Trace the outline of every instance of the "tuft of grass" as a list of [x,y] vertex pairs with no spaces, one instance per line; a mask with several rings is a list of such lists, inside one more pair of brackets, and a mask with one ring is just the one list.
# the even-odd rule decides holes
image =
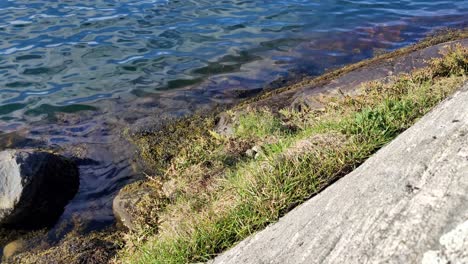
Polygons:
[[267,111],[263,111],[253,112],[247,111],[238,117],[239,120],[234,132],[235,135],[240,138],[249,138],[247,139],[256,138],[267,137],[273,135],[283,132],[280,119],[272,115]]
[[[120,252],[117,261],[125,263],[190,263],[207,261],[252,234],[265,227],[339,178],[353,170],[377,150],[392,140],[464,83],[468,72],[468,49],[459,46],[448,51],[443,58],[433,60],[428,67],[406,75],[399,76],[387,83],[375,82],[367,84],[357,96],[334,97],[326,98],[324,111],[305,109],[299,112],[288,109],[281,110],[279,115],[265,110],[252,110],[239,113],[234,124],[234,135],[226,136],[215,133],[209,125],[199,129],[173,153],[160,177],[161,184],[157,185],[163,195],[152,202],[147,203],[141,213],[156,214],[158,226],[151,232],[130,232],[127,247]],[[246,151],[254,149],[257,155],[245,155]],[[151,153],[151,145],[146,145],[146,149]]]

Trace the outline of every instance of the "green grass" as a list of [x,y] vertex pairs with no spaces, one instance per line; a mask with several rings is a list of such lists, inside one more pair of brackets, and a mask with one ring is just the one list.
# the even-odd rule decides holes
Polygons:
[[[141,228],[128,234],[126,247],[119,254],[118,261],[126,263],[189,263],[206,261],[231,247],[243,239],[265,227],[339,178],[352,171],[380,148],[392,140],[465,82],[468,69],[468,50],[458,46],[440,59],[436,59],[426,68],[397,78],[389,84],[371,83],[365,86],[359,95],[326,98],[324,112],[306,108],[300,112],[283,109],[280,114],[261,110],[247,110],[237,114],[231,113],[234,124],[234,135],[224,136],[211,131],[213,120],[200,121],[206,126],[190,134],[190,139],[172,153],[163,173],[155,172],[157,177],[152,177],[158,196],[138,206],[138,214],[158,219],[152,222],[144,220],[140,224]],[[245,155],[245,151],[255,146],[258,154],[254,156]],[[151,145],[145,145],[146,152],[151,152]]]

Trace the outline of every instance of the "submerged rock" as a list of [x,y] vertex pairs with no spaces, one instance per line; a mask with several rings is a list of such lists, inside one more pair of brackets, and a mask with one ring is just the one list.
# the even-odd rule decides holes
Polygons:
[[30,238],[16,240],[5,246],[3,258],[1,263],[12,264],[23,263],[46,264],[54,263],[79,264],[93,264],[114,263],[112,260],[123,241],[121,240],[122,234],[113,229],[108,229],[97,232],[93,232],[85,235],[70,234],[61,239],[60,243],[52,245],[50,248],[43,242],[47,239],[47,233]]
[[40,228],[54,223],[62,213],[65,206],[78,190],[79,184],[79,174],[78,169],[74,163],[62,157],[47,152],[43,152],[28,150],[7,150],[0,152],[0,225],[5,227],[22,228]]

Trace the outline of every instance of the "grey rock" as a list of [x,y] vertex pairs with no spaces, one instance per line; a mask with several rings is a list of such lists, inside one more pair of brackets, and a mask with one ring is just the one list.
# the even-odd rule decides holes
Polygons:
[[261,146],[254,146],[252,149],[253,152],[255,153],[254,158],[256,159],[260,159],[264,154],[263,150],[262,150]]
[[128,185],[119,191],[118,195],[114,198],[113,203],[113,212],[118,224],[130,230],[134,230],[138,227],[134,220],[138,217],[138,210],[137,206],[140,201],[146,197],[148,197],[154,193],[154,189],[149,186],[143,181],[139,181]]
[[262,150],[261,146],[256,146],[258,145],[252,147],[252,151],[256,152],[254,153],[258,153],[262,152]]
[[253,158],[258,159],[263,155],[263,151],[261,147],[259,146],[255,146],[250,149],[249,149],[245,152],[246,156]]
[[79,173],[77,168],[74,163],[62,157],[46,152],[38,152],[30,150],[5,150],[0,153],[0,225],[4,227],[23,228],[39,228],[53,224],[63,212],[64,208],[70,199],[74,196],[78,189],[79,185]]
[[232,136],[234,133],[234,121],[232,117],[227,113],[221,113],[218,117],[218,122],[217,120],[216,126],[214,130],[219,134],[225,136]]
[[256,154],[256,152],[254,150],[250,149],[248,149],[245,153],[247,157],[253,158]]
[[243,241],[230,250],[214,259],[212,263],[420,263],[467,263],[468,245],[468,230],[467,226],[468,212],[468,84],[463,89],[448,99],[351,173],[283,217],[276,223]]

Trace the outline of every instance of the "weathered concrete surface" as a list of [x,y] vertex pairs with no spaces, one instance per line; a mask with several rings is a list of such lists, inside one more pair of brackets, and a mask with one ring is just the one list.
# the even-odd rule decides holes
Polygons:
[[232,249],[215,259],[212,263],[426,263],[468,263],[468,121],[468,83],[463,89],[447,100],[354,171],[285,216],[277,223],[242,242]]
[[448,233],[443,235],[439,240],[441,245],[439,250],[432,250],[425,253],[423,259],[422,264],[435,264],[458,263],[468,263],[468,221],[464,222]]

